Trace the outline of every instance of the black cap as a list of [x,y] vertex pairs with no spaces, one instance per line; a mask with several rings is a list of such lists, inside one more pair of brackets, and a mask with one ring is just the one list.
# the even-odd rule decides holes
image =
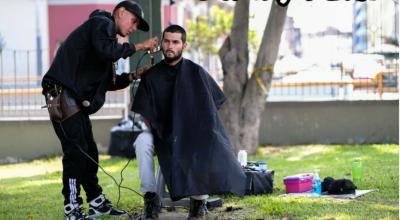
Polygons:
[[116,5],[114,10],[119,9],[117,8],[123,7],[128,11],[135,15],[137,18],[138,16],[139,22],[138,29],[139,29],[146,32],[149,31],[149,27],[148,23],[144,20],[144,14],[142,9],[137,3],[133,1],[126,0],[121,2]]

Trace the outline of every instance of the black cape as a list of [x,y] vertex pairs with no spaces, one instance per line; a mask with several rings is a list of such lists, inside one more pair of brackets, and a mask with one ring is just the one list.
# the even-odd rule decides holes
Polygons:
[[[164,97],[159,88],[163,83],[162,76],[166,64],[162,61],[149,70],[142,78],[131,109],[150,120],[154,137],[155,150],[159,160],[160,166],[172,200],[177,200],[188,196],[210,194],[236,194],[243,197],[245,190],[245,183],[246,177],[234,154],[233,147],[226,133],[218,115],[218,108],[226,99],[224,95],[215,82],[203,68],[189,60],[183,59],[177,72],[169,105],[158,106],[157,103],[166,103],[165,100],[159,100]],[[161,117],[165,111],[170,111],[172,116],[169,120]],[[172,126],[164,125],[164,121],[170,121]],[[172,128],[168,133],[164,132],[167,127]]]

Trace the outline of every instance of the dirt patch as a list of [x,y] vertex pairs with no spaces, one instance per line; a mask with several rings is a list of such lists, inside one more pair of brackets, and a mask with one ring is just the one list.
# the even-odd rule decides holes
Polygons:
[[[211,210],[210,209],[206,219],[213,220],[232,220],[249,219],[245,217],[249,214],[246,210],[245,210],[241,208],[223,207],[219,208],[215,208]],[[161,220],[187,220],[188,210],[184,208],[163,208],[161,213],[160,214],[158,219]],[[139,214],[135,214],[129,219],[131,220],[135,220],[140,219],[140,215]]]

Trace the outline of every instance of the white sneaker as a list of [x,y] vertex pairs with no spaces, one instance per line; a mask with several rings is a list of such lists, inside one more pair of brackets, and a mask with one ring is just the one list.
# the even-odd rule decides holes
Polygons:
[[105,198],[105,197],[102,193],[101,195],[89,202],[89,217],[94,218],[96,218],[104,215],[108,215],[114,217],[129,217],[128,213],[125,211],[114,208],[109,200]]
[[83,210],[82,205],[75,203],[76,204],[71,203],[64,206],[64,220],[96,220],[95,218],[91,218],[87,216],[83,213]]

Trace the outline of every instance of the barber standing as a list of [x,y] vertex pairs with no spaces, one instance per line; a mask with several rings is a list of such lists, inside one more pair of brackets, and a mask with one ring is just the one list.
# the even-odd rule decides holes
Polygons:
[[[120,216],[128,216],[127,212],[114,208],[102,192],[102,189],[98,183],[97,173],[98,169],[98,150],[92,132],[92,127],[89,116],[99,110],[105,102],[105,95],[107,91],[122,89],[128,86],[132,80],[138,78],[145,70],[138,73],[132,73],[116,75],[114,63],[121,58],[126,58],[141,50],[152,50],[158,43],[158,38],[151,38],[141,43],[133,44],[127,43],[128,36],[137,30],[148,31],[150,27],[145,20],[141,7],[133,1],[121,1],[114,9],[112,14],[102,10],[97,10],[91,13],[88,20],[74,30],[61,45],[51,66],[42,81],[42,86],[53,127],[61,143],[64,156],[62,161],[63,167],[63,186],[62,193],[64,197],[64,219],[92,219],[103,215]],[[86,216],[82,209],[83,200],[80,196],[80,185],[85,190],[90,213]]]

